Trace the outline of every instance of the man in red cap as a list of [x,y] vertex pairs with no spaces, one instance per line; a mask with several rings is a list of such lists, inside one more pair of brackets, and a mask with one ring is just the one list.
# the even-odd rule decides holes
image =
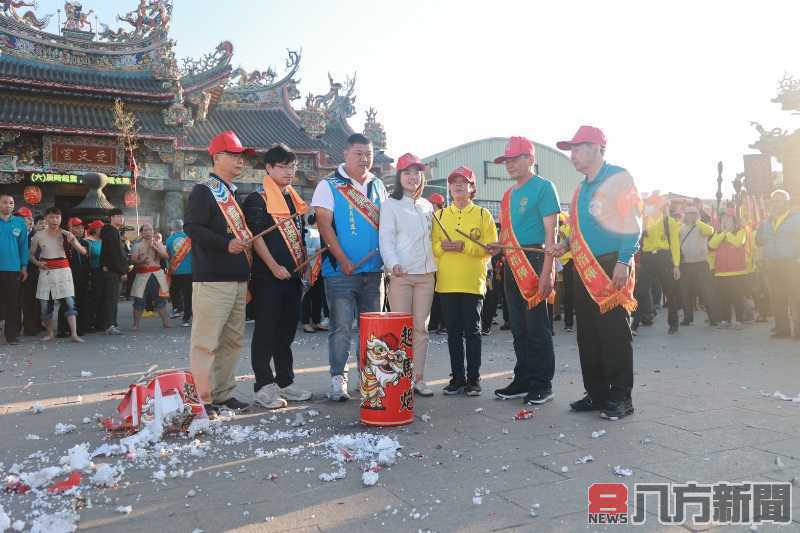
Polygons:
[[553,399],[552,384],[555,367],[555,359],[547,300],[553,294],[555,269],[553,255],[523,249],[551,247],[555,244],[555,234],[560,206],[556,190],[552,182],[534,173],[536,160],[534,144],[525,137],[510,137],[503,155],[494,160],[494,164],[504,164],[509,176],[517,182],[503,194],[500,211],[500,241],[489,246],[494,254],[505,253],[504,292],[507,303],[516,359],[512,384],[495,391],[495,396],[500,399],[523,398],[528,405],[540,405]]
[[[89,257],[77,252],[71,247],[65,247],[65,252],[71,269],[75,296],[75,305],[77,312],[77,334],[82,337],[89,328],[89,313],[85,312],[90,298],[88,277],[89,273]],[[88,243],[85,239],[85,224],[79,217],[70,217],[67,222],[68,229],[76,238],[81,245],[88,251]],[[65,306],[60,306],[58,316],[57,337],[66,338],[71,335],[67,319]]]
[[199,395],[210,415],[216,414],[221,406],[234,410],[245,410],[249,405],[231,396],[236,386],[235,369],[244,340],[245,318],[245,304],[251,261],[251,240],[253,236],[247,226],[243,212],[235,197],[236,187],[233,182],[243,172],[245,156],[255,156],[254,150],[243,147],[234,131],[226,131],[212,138],[208,148],[213,164],[212,171],[208,179],[195,185],[188,198],[185,220],[185,231],[192,240],[193,302],[193,319],[190,344],[190,363]]
[[576,169],[586,176],[579,185],[573,197],[570,217],[571,229],[568,240],[561,241],[550,249],[557,257],[571,249],[575,269],[579,275],[574,277],[575,305],[577,324],[577,339],[586,396],[570,405],[574,411],[599,411],[602,418],[617,420],[633,413],[631,394],[633,383],[633,345],[628,316],[637,306],[633,294],[635,282],[633,256],[638,247],[642,225],[640,199],[633,179],[625,169],[604,162],[606,139],[601,129],[582,125],[573,138],[556,144],[559,149],[571,151],[571,159]]

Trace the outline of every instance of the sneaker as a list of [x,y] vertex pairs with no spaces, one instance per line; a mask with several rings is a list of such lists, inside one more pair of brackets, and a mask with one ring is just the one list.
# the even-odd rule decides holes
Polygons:
[[551,389],[543,390],[532,391],[526,395],[524,400],[526,404],[531,405],[540,405],[552,400],[555,397]]
[[255,320],[254,318],[246,318],[245,323],[246,324],[254,324]]
[[450,380],[448,385],[443,388],[443,394],[448,395],[456,395],[461,393],[465,390],[466,382],[463,380],[458,380],[454,378]]
[[311,392],[302,389],[292,384],[285,387],[279,387],[278,390],[279,396],[288,401],[300,402],[310,400],[312,396]]
[[512,381],[509,385],[503,388],[495,390],[494,393],[495,397],[501,400],[507,400],[511,399],[522,398],[526,396],[528,392],[528,387],[517,381]]
[[278,387],[276,383],[271,383],[260,388],[255,394],[254,403],[267,409],[278,409],[286,407],[288,405],[287,400],[282,397],[279,393]]
[[121,331],[115,326],[110,326],[106,331],[107,336],[108,335],[121,335]]
[[208,417],[208,418],[213,419],[219,416],[219,409],[218,407],[214,405],[209,403],[210,404],[204,404],[204,408]]
[[481,335],[484,336],[489,336],[491,332],[491,328],[481,329]]
[[570,407],[573,411],[580,412],[585,412],[592,411],[601,410],[603,404],[596,402],[594,402],[591,397],[587,394],[581,399],[571,403]]
[[182,315],[182,311],[176,310],[172,310],[170,317],[172,319],[178,318]]
[[681,326],[689,326],[693,325],[693,322],[684,320],[683,319],[680,323]]
[[240,401],[234,397],[229,398],[229,399],[222,402],[216,402],[214,405],[218,407],[225,407],[231,410],[236,411],[243,411],[249,408],[249,404],[244,402]]
[[480,377],[475,379],[469,379],[464,389],[466,395],[471,397],[480,396],[482,391],[480,384]]
[[511,329],[510,323],[506,322],[500,327],[500,330],[506,331]]
[[631,398],[626,400],[614,401],[609,400],[606,405],[602,410],[600,414],[600,417],[608,420],[615,421],[620,419],[633,413],[634,411]]
[[417,395],[424,397],[430,397],[434,395],[433,390],[429,387],[425,381],[417,381],[414,386],[414,390]]
[[730,327],[730,329],[737,330],[742,330],[743,328],[743,324],[740,322],[732,321]]
[[331,377],[330,389],[328,394],[328,398],[333,401],[337,401],[341,402],[349,400],[350,396],[348,390],[348,383],[347,378],[343,375],[336,375]]
[[718,325],[717,326],[718,329],[730,329],[730,323],[726,321],[720,321]]
[[565,326],[564,331],[567,333],[572,333],[573,331],[573,327],[571,326]]
[[677,333],[679,329],[677,325],[673,326],[669,326],[668,331],[667,333],[670,335]]
[[191,327],[191,321],[185,321],[183,322],[182,323],[182,327]]
[[316,329],[313,325],[309,324],[304,324],[303,327],[303,331],[307,333],[314,333],[317,331]]

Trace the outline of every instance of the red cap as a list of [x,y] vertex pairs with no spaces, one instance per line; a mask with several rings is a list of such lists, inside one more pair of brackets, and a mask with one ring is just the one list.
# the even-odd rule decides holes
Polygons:
[[33,215],[31,211],[28,207],[21,207],[16,211],[16,215],[19,216],[27,218],[33,218]]
[[449,174],[448,179],[449,183],[453,177],[459,176],[464,177],[469,183],[476,184],[476,178],[472,169],[464,166],[460,166]]
[[73,217],[69,219],[68,224],[70,226],[76,226],[85,224],[83,222],[80,218],[76,217]]
[[256,152],[251,148],[246,148],[242,146],[241,142],[235,132],[229,130],[221,133],[214,137],[209,144],[208,151],[212,157],[218,153],[223,152],[227,152],[237,154],[243,153],[249,156],[254,156]]
[[427,167],[417,156],[411,153],[406,153],[399,158],[396,167],[398,172],[400,172],[414,166],[418,167],[421,171],[425,171]]
[[494,164],[499,164],[503,163],[508,159],[512,159],[522,155],[535,156],[535,148],[533,142],[526,138],[521,136],[512,136],[507,143],[503,155],[494,159]]
[[445,199],[443,195],[439,193],[432,193],[428,198],[429,202],[433,204],[440,205],[438,206],[444,205],[445,201]]
[[88,228],[92,230],[100,228],[102,228],[104,225],[103,221],[98,219],[99,220],[95,220],[90,223],[89,222]]
[[606,147],[606,138],[601,129],[593,127],[594,126],[582,125],[570,141],[560,141],[557,143],[557,147],[562,150],[571,150],[574,144],[588,143],[597,144],[603,147]]

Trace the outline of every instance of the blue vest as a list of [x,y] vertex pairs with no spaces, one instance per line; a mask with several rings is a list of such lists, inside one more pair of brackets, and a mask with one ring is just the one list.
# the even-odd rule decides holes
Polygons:
[[[343,177],[336,171],[325,179],[333,194],[334,202],[333,222],[339,243],[345,254],[353,264],[357,264],[364,257],[374,250],[379,250],[379,236],[378,229],[372,226],[361,212],[352,206],[337,188],[342,185],[351,183],[349,179]],[[371,181],[367,189],[367,197],[380,208],[381,199],[385,194],[385,188],[383,182],[376,178]],[[322,271],[323,277],[332,277],[343,276],[338,264],[332,254],[326,253],[323,260]],[[354,273],[383,272],[383,262],[378,252],[363,265],[358,268]]]

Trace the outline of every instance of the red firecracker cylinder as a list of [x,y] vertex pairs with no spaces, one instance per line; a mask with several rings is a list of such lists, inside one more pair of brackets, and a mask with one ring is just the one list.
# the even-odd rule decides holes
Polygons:
[[32,185],[24,187],[23,196],[27,203],[32,205],[36,205],[40,203],[42,199],[42,192],[41,188],[37,186]]
[[134,208],[138,207],[139,203],[139,196],[137,192],[132,190],[130,190],[125,193],[124,198],[124,205],[128,208]]
[[396,426],[408,424],[413,421],[413,406],[414,402],[413,389],[413,352],[412,348],[413,318],[410,313],[388,312],[361,313],[359,325],[360,332],[359,361],[361,401],[360,418],[362,423],[373,426]]

